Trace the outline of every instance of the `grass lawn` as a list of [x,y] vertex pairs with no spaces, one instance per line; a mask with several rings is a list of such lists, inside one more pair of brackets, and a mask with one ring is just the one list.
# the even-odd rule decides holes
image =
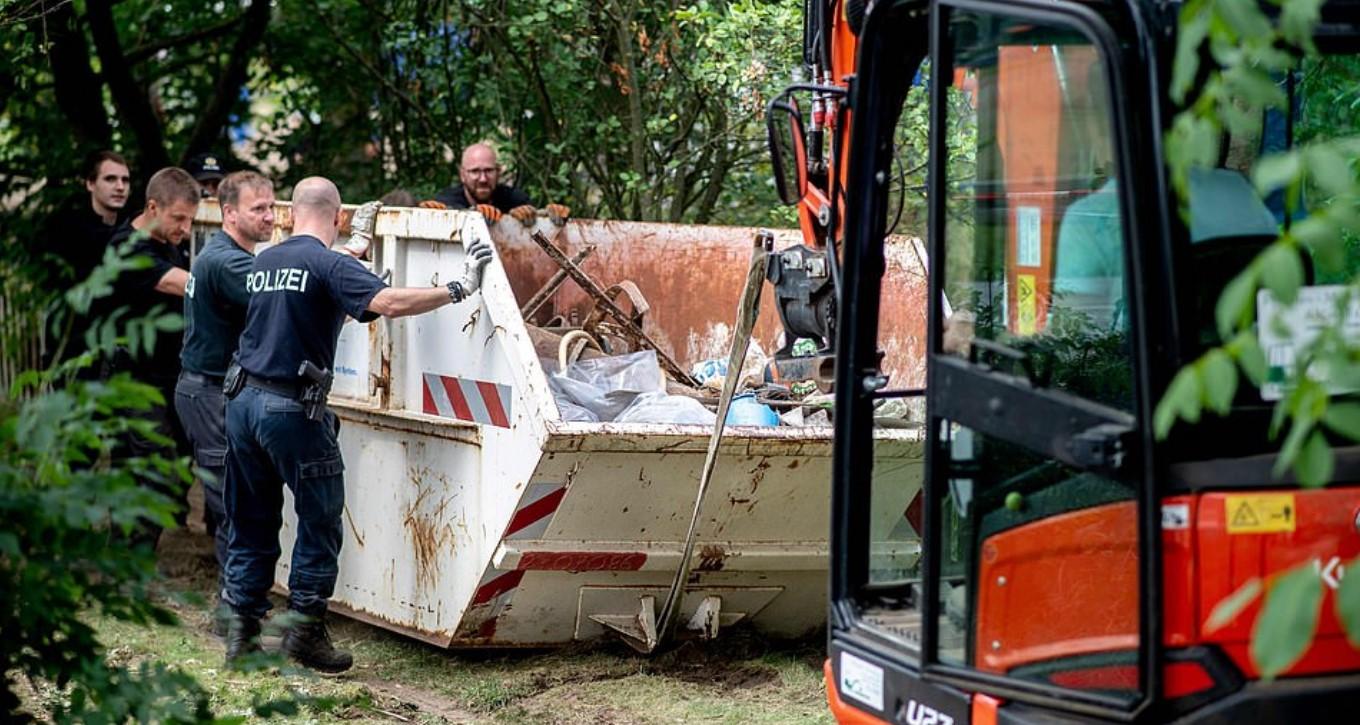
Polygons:
[[[203,535],[173,531],[160,547],[169,594],[196,593],[202,601],[181,602],[170,596],[183,626],[146,628],[105,619],[96,623],[111,657],[130,663],[156,659],[192,672],[212,694],[214,707],[220,715],[249,715],[255,703],[293,696],[312,698],[291,721],[326,723],[404,722],[569,723],[830,723],[821,674],[823,639],[792,643],[771,643],[740,629],[725,632],[714,642],[685,642],[651,658],[638,655],[622,645],[607,643],[549,651],[462,652],[443,650],[361,623],[335,616],[331,632],[338,646],[353,651],[357,666],[341,677],[322,677],[290,667],[246,674],[222,669],[223,647],[209,632],[207,595],[211,586],[211,551]],[[56,693],[35,693],[35,706]]]

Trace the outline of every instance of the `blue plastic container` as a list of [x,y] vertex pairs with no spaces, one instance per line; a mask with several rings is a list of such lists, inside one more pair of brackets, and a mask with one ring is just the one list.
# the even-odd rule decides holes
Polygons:
[[746,392],[735,396],[731,402],[726,418],[725,424],[735,426],[778,426],[780,421],[775,411],[768,406],[756,400],[754,392]]

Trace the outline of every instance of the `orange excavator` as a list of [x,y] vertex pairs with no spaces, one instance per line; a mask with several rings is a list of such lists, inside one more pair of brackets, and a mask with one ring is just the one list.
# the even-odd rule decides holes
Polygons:
[[[1278,393],[1242,385],[1228,414],[1176,425],[1164,440],[1153,434],[1154,409],[1176,371],[1219,343],[1213,308],[1221,290],[1289,223],[1277,199],[1260,196],[1243,174],[1261,154],[1360,128],[1360,116],[1337,103],[1337,90],[1357,87],[1360,6],[1344,1],[1324,4],[1316,41],[1321,54],[1278,79],[1289,103],[1224,138],[1218,166],[1191,172],[1185,216],[1168,179],[1164,138],[1176,110],[1168,97],[1180,4],[1135,0],[807,0],[804,51],[812,82],[794,85],[770,105],[769,130],[778,190],[798,210],[807,245],[833,270],[826,352],[834,356],[836,406],[827,690],[832,710],[841,723],[936,725],[1011,722],[1300,722],[1351,717],[1360,701],[1360,650],[1350,644],[1334,611],[1345,563],[1360,553],[1360,447],[1339,444],[1334,484],[1313,490],[1272,472],[1280,444],[1266,435]],[[886,235],[905,197],[923,207],[930,280],[926,390],[901,389],[884,374],[877,322],[899,301],[880,293]],[[1278,678],[1264,680],[1250,649],[1259,600],[1224,623],[1209,617],[1217,604],[1257,582],[1310,563],[1322,583],[1320,620],[1310,645]],[[924,396],[923,459],[917,466],[872,467],[874,410],[888,399]],[[924,181],[910,179],[902,159],[912,137],[926,138]],[[1282,371],[1291,352],[1287,339],[1267,347],[1273,373]],[[1305,288],[1327,287],[1309,268]]]

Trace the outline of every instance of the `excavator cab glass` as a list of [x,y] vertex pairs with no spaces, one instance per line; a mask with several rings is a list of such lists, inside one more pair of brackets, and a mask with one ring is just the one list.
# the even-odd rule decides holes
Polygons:
[[[1140,533],[1145,468],[1130,446],[1139,425],[1139,380],[1132,353],[1138,323],[1128,256],[1134,227],[1125,190],[1129,182],[1115,91],[1122,50],[1100,18],[1073,4],[1054,3],[1041,10],[1017,3],[935,2],[926,16],[903,2],[895,24],[887,9],[872,13],[862,37],[850,182],[885,186],[862,211],[886,232],[914,203],[926,210],[931,277],[924,491],[917,497],[902,470],[873,469],[866,497],[844,503],[843,514],[867,521],[865,533],[837,538],[853,562],[832,583],[845,596],[833,610],[866,638],[889,642],[929,682],[1016,696],[1095,714],[1129,713],[1146,699],[1143,537]],[[925,199],[899,198],[910,183],[881,184],[921,169],[894,156],[929,163]],[[892,556],[906,533],[921,533],[921,557],[906,567]],[[892,391],[871,389],[837,421],[843,431],[857,427],[855,405],[873,407]],[[928,691],[881,703],[881,717],[900,720]],[[870,381],[855,378],[860,362],[852,351],[837,389],[865,390]],[[872,307],[846,303],[864,319],[909,301],[879,297]],[[932,697],[929,706],[951,717],[966,717],[946,698]],[[874,173],[861,166],[874,142],[896,154],[873,153]],[[928,114],[930,144],[909,141]],[[867,670],[847,651],[850,673],[862,679]],[[929,57],[902,52],[928,38]],[[849,347],[868,351],[879,340],[859,338]],[[856,236],[847,236],[847,256],[857,257]],[[868,292],[852,280],[849,295]],[[854,456],[852,439],[838,454]]]
[[[1281,442],[1266,437],[1280,387],[1240,385],[1228,415],[1209,414],[1158,439],[1154,411],[1176,372],[1221,343],[1214,308],[1224,288],[1285,230],[1298,230],[1328,204],[1352,202],[1305,177],[1289,205],[1251,183],[1255,160],[1301,143],[1354,135],[1360,128],[1360,31],[1352,3],[1325,6],[1315,41],[1323,54],[1276,78],[1287,105],[1229,127],[1217,165],[1190,171],[1183,201],[1172,187],[1163,143],[1173,110],[1167,87],[1177,19],[1145,3],[1050,0],[892,0],[870,5],[861,33],[853,92],[837,361],[829,661],[832,707],[899,723],[982,721],[1068,721],[1069,716],[1157,723],[1186,715],[1252,717],[1260,704],[1282,707],[1293,691],[1263,682],[1251,655],[1253,614],[1224,627],[1206,625],[1207,614],[1251,580],[1267,581],[1314,556],[1323,584],[1335,590],[1337,566],[1360,552],[1354,538],[1360,447],[1335,445],[1337,482],[1326,490],[1308,490],[1272,471]],[[887,346],[878,323],[921,301],[894,299],[880,285],[889,231],[900,232],[924,231],[930,273],[922,465],[869,466],[875,411],[897,394],[879,372]],[[1353,702],[1357,656],[1326,603],[1309,653],[1292,670],[1296,684],[1308,675],[1345,675],[1314,687],[1299,703]],[[1337,313],[1336,298],[1360,268],[1360,240],[1341,233],[1339,267],[1304,258],[1300,299],[1315,297],[1310,314]],[[1258,329],[1272,375],[1293,369],[1289,339],[1276,341],[1262,311]],[[1257,493],[1274,502],[1269,532],[1254,511]],[[921,117],[929,117],[924,181],[907,181],[922,170]],[[1354,158],[1334,168],[1334,174],[1356,174]],[[902,195],[922,186],[924,199]]]

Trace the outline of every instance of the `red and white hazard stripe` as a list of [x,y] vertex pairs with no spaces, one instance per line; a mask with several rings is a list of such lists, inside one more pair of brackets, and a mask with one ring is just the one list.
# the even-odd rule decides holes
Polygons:
[[537,539],[542,536],[566,494],[566,483],[532,483],[510,521],[503,538],[507,540],[520,539]]
[[423,413],[500,427],[510,428],[513,389],[509,386],[491,382],[440,375],[428,372],[423,374]]

